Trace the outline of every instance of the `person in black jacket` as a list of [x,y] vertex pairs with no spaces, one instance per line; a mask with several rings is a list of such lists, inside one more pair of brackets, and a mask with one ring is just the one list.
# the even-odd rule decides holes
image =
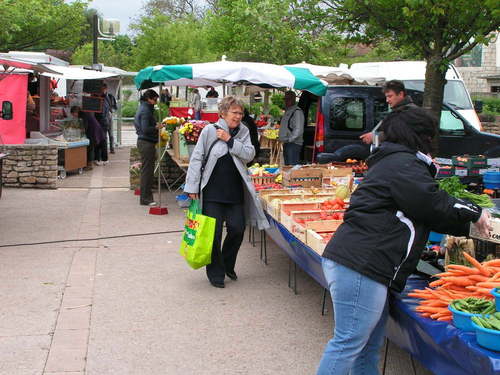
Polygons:
[[[255,152],[254,160],[258,158],[260,151],[260,145],[258,133],[257,126],[254,120],[250,115],[249,111],[245,107],[244,111],[244,115],[242,119],[242,124],[243,124],[249,129],[250,133],[250,137],[252,145],[254,146]],[[250,162],[249,165],[253,162]]]
[[155,146],[158,140],[158,129],[154,114],[154,107],[157,102],[159,96],[154,90],[149,89],[140,97],[140,105],[134,119],[134,123],[138,137],[137,146],[141,155],[141,159],[140,196],[140,204],[152,206],[157,204],[153,198],[152,190],[154,175],[154,168],[156,152]]
[[408,277],[415,269],[426,243],[430,230],[456,235],[467,235],[470,223],[474,224],[481,233],[487,234],[489,230],[489,213],[472,203],[455,198],[440,190],[434,179],[436,168],[429,156],[432,138],[435,134],[436,122],[424,109],[416,108],[409,111],[391,113],[385,120],[384,141],[368,160],[369,169],[365,178],[352,195],[349,208],[345,214],[343,223],[325,249],[322,262],[324,275],[328,283],[333,302],[335,321],[334,337],[328,342],[319,366],[318,375],[378,374],[379,355],[385,334],[385,324],[388,316],[387,305],[388,290],[402,291]]

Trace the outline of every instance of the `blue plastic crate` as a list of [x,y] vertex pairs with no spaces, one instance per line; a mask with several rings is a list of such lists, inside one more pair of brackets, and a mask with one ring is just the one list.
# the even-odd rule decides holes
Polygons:
[[428,241],[434,243],[439,243],[441,242],[444,235],[439,233],[433,232],[431,231],[428,238]]

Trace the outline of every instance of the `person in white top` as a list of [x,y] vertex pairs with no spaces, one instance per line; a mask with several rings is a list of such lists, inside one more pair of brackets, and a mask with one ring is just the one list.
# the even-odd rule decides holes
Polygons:
[[285,104],[286,110],[281,120],[279,132],[279,139],[283,144],[284,165],[295,165],[299,163],[301,151],[302,150],[304,126],[305,119],[303,111],[296,104],[296,94],[292,91],[287,91],[285,94]]

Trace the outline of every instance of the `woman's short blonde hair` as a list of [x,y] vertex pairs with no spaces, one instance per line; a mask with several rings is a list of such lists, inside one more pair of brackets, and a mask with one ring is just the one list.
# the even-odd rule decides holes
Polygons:
[[229,111],[230,107],[235,106],[239,106],[243,112],[244,110],[244,104],[242,100],[237,97],[233,96],[226,96],[219,102],[218,106],[219,114],[224,115]]

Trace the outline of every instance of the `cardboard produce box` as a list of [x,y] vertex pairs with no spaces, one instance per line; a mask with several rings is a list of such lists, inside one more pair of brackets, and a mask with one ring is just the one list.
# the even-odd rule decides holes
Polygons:
[[322,176],[323,172],[322,169],[316,168],[301,168],[301,169],[285,171],[282,172],[283,176],[283,185],[288,186],[299,186],[308,188],[311,187],[318,187],[318,188],[322,186]]
[[460,156],[453,156],[452,158],[452,162],[454,166],[456,166],[468,168],[486,168],[487,164],[487,160],[485,156],[481,155],[464,155]]
[[183,136],[179,133],[178,129],[176,129],[172,134],[172,145],[174,156],[177,160],[187,162],[189,161],[189,153]]
[[500,219],[498,218],[491,218],[490,223],[491,227],[493,228],[489,235],[489,237],[485,237],[480,234],[476,229],[476,228],[473,223],[470,226],[470,237],[487,241],[500,244]]

